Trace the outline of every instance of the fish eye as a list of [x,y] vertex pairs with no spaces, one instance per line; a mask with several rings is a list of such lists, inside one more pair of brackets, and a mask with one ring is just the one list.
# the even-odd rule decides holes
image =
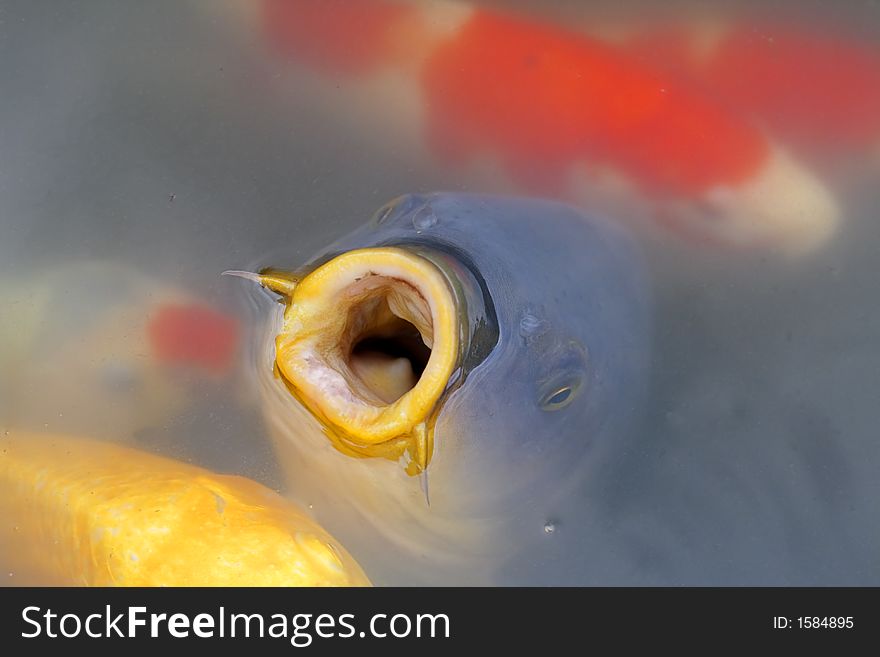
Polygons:
[[553,388],[541,399],[540,406],[542,410],[550,412],[561,410],[565,408],[575,399],[577,391],[580,387],[580,381],[569,383]]
[[586,350],[580,345],[574,342],[570,342],[562,347],[551,361],[555,363],[553,373],[545,379],[539,383],[539,406],[543,411],[552,412],[561,410],[569,406],[578,396],[583,387],[586,376],[587,366],[587,357]]
[[562,405],[570,398],[572,391],[571,386],[565,386],[551,395],[546,401],[544,405],[546,407],[556,407]]

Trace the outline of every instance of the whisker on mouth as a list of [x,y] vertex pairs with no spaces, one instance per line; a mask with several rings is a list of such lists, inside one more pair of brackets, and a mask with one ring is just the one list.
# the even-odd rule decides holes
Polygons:
[[228,276],[240,278],[254,282],[258,284],[262,284],[262,278],[260,274],[242,270],[225,270],[219,275],[224,276]]

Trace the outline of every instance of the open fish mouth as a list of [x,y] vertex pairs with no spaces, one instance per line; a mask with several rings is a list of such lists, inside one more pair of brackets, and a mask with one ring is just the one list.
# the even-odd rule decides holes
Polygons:
[[[235,273],[279,296],[280,307],[266,308],[266,295],[252,308],[263,315],[252,360],[265,415],[285,477],[287,495],[309,506],[343,542],[353,542],[365,564],[390,582],[406,581],[487,583],[544,537],[548,517],[557,525],[581,518],[581,493],[628,436],[643,403],[649,363],[650,297],[639,248],[620,227],[566,205],[541,199],[448,192],[403,195],[386,203],[359,227],[324,246],[300,266],[284,248],[262,259],[285,268]],[[424,573],[427,558],[434,570]]]
[[426,470],[433,450],[432,427],[438,405],[460,366],[463,338],[461,305],[451,273],[423,255],[399,246],[357,249],[338,255],[301,278],[266,271],[255,279],[264,286],[286,297],[287,305],[282,329],[276,339],[276,371],[291,391],[324,425],[333,444],[347,455],[401,460],[411,476]]

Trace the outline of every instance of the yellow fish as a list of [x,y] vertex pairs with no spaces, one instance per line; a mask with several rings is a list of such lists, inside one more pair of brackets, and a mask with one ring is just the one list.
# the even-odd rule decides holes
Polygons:
[[0,438],[0,555],[10,583],[25,585],[158,586],[362,586],[370,583],[358,564],[338,542],[296,506],[260,484],[238,476],[219,475],[191,465],[117,445],[69,436],[11,431]]

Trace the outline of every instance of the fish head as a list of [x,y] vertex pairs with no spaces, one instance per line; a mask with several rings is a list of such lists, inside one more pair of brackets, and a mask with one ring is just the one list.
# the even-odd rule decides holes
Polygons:
[[[382,207],[364,228],[341,240],[304,267],[289,273],[265,270],[253,278],[282,296],[285,303],[283,323],[275,338],[274,368],[292,396],[310,411],[338,451],[355,458],[379,457],[402,463],[408,475],[421,475],[437,457],[431,473],[441,469],[444,452],[454,453],[456,480],[522,470],[515,483],[521,490],[534,471],[537,458],[547,470],[570,470],[569,464],[580,463],[590,438],[572,440],[573,431],[591,432],[585,414],[600,424],[603,404],[618,390],[611,385],[620,351],[606,344],[643,330],[645,317],[620,314],[631,301],[629,289],[618,304],[610,290],[599,295],[609,301],[585,298],[602,282],[578,279],[620,274],[611,264],[623,241],[615,228],[594,229],[567,216],[560,224],[568,231],[598,238],[584,248],[608,250],[589,267],[569,265],[549,248],[567,236],[536,220],[504,226],[502,212],[493,213],[491,201],[458,196],[457,205],[445,202],[451,195],[406,195]],[[497,261],[507,248],[521,263]],[[486,229],[494,220],[502,221],[493,237]],[[510,494],[502,484],[492,487],[500,497]],[[607,334],[610,323],[621,325],[615,336]],[[626,378],[636,369],[628,365],[619,371]],[[548,222],[558,206],[548,203]],[[636,279],[638,267],[626,277]],[[513,208],[524,201],[510,199]],[[461,458],[460,449],[474,455]]]
[[529,199],[440,193],[402,196],[381,209],[365,226],[335,243],[302,268],[245,275],[280,296],[284,317],[274,313],[267,332],[271,362],[258,362],[265,411],[293,497],[314,506],[321,519],[345,540],[356,540],[370,568],[388,568],[386,545],[367,549],[356,527],[393,542],[399,555],[431,555],[432,563],[456,563],[445,571],[458,577],[481,570],[472,561],[478,553],[490,561],[522,545],[522,534],[509,534],[523,522],[540,529],[553,504],[584,481],[597,445],[612,445],[623,418],[634,415],[645,374],[647,306],[642,285],[644,276],[632,244],[618,226],[590,219],[568,205]]

